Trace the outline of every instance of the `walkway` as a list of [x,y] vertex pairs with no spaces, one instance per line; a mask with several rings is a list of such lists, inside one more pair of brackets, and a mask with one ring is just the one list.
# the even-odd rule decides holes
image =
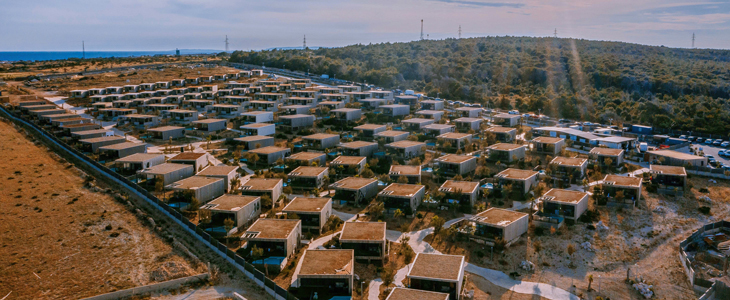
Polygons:
[[473,264],[467,263],[465,271],[484,278],[496,285],[518,293],[539,295],[539,296],[554,300],[562,300],[567,299],[576,300],[580,300],[580,298],[560,288],[547,284],[522,281],[511,279],[509,276],[502,272],[490,269],[479,267]]

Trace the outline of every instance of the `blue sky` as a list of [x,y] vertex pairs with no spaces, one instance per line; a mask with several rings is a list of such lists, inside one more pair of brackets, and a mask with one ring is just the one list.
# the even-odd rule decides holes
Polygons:
[[243,50],[300,46],[306,33],[308,46],[341,46],[360,43],[403,42],[419,39],[420,20],[424,18],[424,32],[432,39],[455,37],[461,24],[463,37],[492,36],[551,36],[556,27],[559,36],[597,40],[607,40],[676,47],[690,47],[692,32],[697,34],[696,47],[730,49],[730,1],[646,0],[410,0],[299,0],[229,1],[165,0],[97,1],[70,0],[60,1],[28,1],[0,0],[0,51],[41,51],[80,50],[81,40],[85,40],[87,51],[123,50],[224,49],[224,37],[228,35],[232,50]]

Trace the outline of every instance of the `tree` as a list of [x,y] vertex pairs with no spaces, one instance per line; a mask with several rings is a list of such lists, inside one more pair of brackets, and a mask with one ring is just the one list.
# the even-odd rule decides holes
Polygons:
[[266,194],[262,196],[261,197],[261,203],[263,207],[272,207],[273,203],[270,195]]
[[229,233],[233,228],[235,224],[235,223],[232,219],[228,218],[227,217],[224,221],[224,227],[226,231],[226,239],[228,243],[228,238],[230,237]]
[[253,261],[256,261],[263,257],[263,249],[258,247],[256,246],[258,245],[254,245],[251,250],[251,256]]
[[408,177],[406,177],[402,175],[399,177],[398,178],[397,183],[403,184],[407,184],[409,182],[407,178]]
[[420,158],[416,157],[417,158],[413,158],[410,162],[410,165],[417,166],[421,165],[422,162]]
[[573,255],[576,251],[575,245],[571,243],[569,243],[566,248],[566,252],[567,252],[571,259],[571,262],[570,264],[572,267],[573,263]]
[[165,192],[164,191],[164,182],[162,179],[158,178],[156,178],[155,181],[155,191],[159,193]]
[[210,144],[212,140],[212,136],[211,135],[207,135],[205,138],[207,145],[206,144],[206,149],[210,150]]
[[540,256],[542,248],[542,244],[541,241],[537,240],[535,240],[534,242],[533,240],[532,246],[535,253],[536,255],[537,253],[538,257]]
[[371,204],[368,208],[368,212],[372,218],[378,218],[382,216],[385,209],[384,207],[384,203],[380,201],[376,201],[376,202]]
[[365,178],[373,178],[375,175],[375,173],[369,168],[364,168],[360,175]]
[[589,282],[587,290],[590,291],[592,290],[591,286],[593,281],[593,276],[591,273],[588,277],[588,282]]
[[437,236],[441,231],[442,230],[444,223],[445,225],[445,221],[444,219],[440,217],[435,215],[436,216],[433,216],[430,222],[430,225],[434,227],[434,232]]
[[404,215],[402,211],[399,209],[397,209],[394,213],[393,217],[395,218],[399,218],[403,216]]
[[625,198],[624,191],[617,191],[614,196],[617,202],[621,203],[623,202]]

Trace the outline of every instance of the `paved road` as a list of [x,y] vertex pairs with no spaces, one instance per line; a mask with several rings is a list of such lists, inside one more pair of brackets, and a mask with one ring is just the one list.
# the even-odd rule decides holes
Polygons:
[[716,146],[709,146],[705,144],[692,144],[693,149],[694,148],[702,148],[703,152],[707,155],[712,155],[718,161],[726,165],[730,165],[730,160],[728,157],[724,157],[717,154],[721,150],[726,150],[726,148],[724,148]]

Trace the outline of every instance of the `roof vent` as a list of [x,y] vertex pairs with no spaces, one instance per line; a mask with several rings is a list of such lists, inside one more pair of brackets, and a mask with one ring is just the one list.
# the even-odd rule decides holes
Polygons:
[[393,191],[383,191],[379,194],[384,195],[389,195],[393,193]]

